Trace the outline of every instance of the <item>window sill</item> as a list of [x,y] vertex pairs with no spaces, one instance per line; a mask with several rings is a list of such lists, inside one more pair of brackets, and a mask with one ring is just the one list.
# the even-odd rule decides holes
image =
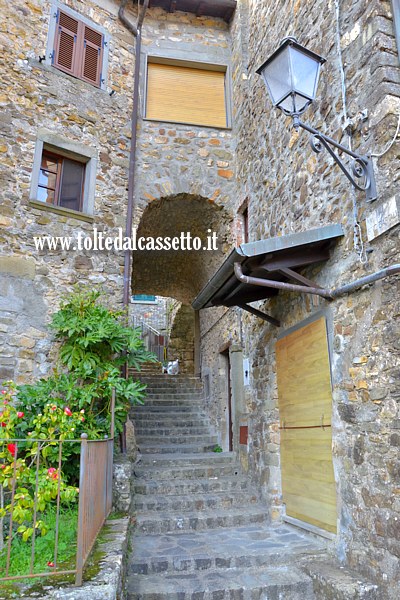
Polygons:
[[65,217],[72,218],[90,223],[94,223],[94,216],[92,215],[69,209],[51,205],[40,201],[34,200],[29,200],[29,206],[37,209],[51,212]]
[[168,120],[164,120],[151,118],[147,117],[142,117],[142,120],[145,121],[163,124],[182,125],[187,126],[192,128],[207,129],[211,129],[223,131],[231,131],[233,126],[220,126],[199,124],[184,122]]

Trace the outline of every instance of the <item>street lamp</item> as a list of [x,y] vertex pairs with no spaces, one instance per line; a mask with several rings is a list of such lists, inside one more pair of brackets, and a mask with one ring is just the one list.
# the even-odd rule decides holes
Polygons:
[[[279,47],[264,63],[256,72],[262,76],[274,106],[293,118],[293,125],[296,130],[300,127],[312,134],[311,143],[312,148],[317,154],[325,148],[329,153],[355,188],[366,192],[367,201],[376,200],[377,194],[371,156],[360,155],[354,152],[301,121],[299,117],[315,99],[321,65],[325,62],[325,59],[301,45],[292,36],[284,39]],[[331,146],[350,156],[352,160],[350,170],[345,165]]]

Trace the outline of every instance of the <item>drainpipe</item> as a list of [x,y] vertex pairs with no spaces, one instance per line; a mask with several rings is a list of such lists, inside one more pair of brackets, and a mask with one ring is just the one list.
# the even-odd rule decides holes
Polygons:
[[[126,221],[125,236],[132,237],[132,231],[134,204],[135,173],[137,142],[137,134],[139,94],[140,59],[142,34],[141,30],[145,15],[150,0],[144,0],[143,6],[138,18],[137,24],[133,25],[124,15],[124,10],[128,0],[122,0],[118,15],[121,21],[136,38],[135,51],[135,66],[134,77],[133,104],[131,122],[131,144],[129,164],[128,187],[128,200]],[[126,308],[129,304],[130,290],[131,260],[131,252],[126,249],[124,257],[124,276],[123,303]]]
[[346,284],[335,289],[328,289],[311,287],[287,283],[279,281],[257,278],[244,275],[240,262],[234,263],[234,272],[237,279],[243,283],[258,286],[284,290],[294,292],[299,292],[321,296],[329,300],[335,299],[347,293],[351,293],[359,289],[364,286],[375,282],[386,277],[400,273],[400,264],[396,264],[356,280],[352,283]]

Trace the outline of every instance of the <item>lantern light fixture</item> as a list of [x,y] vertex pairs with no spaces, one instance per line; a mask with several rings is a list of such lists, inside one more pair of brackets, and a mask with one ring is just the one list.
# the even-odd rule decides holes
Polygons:
[[[293,120],[293,126],[297,131],[300,127],[312,134],[310,142],[313,150],[319,154],[325,148],[355,188],[366,192],[367,201],[376,200],[377,196],[372,160],[370,155],[360,155],[349,149],[300,120],[300,116],[311,104],[315,100],[321,65],[325,62],[324,58],[298,43],[295,37],[288,37],[283,39],[279,47],[263,64],[256,72],[263,77],[273,105],[283,111],[285,115],[291,116]],[[331,146],[351,157],[351,164],[349,169]]]

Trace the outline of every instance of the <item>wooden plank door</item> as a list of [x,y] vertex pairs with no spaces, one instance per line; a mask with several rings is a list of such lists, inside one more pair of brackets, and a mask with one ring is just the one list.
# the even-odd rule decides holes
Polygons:
[[276,347],[277,375],[281,432],[281,460],[283,499],[286,506],[286,514],[290,516],[336,534],[336,492],[332,459],[332,439],[331,428],[332,400],[330,366],[325,317],[321,318],[289,334],[278,341]]

